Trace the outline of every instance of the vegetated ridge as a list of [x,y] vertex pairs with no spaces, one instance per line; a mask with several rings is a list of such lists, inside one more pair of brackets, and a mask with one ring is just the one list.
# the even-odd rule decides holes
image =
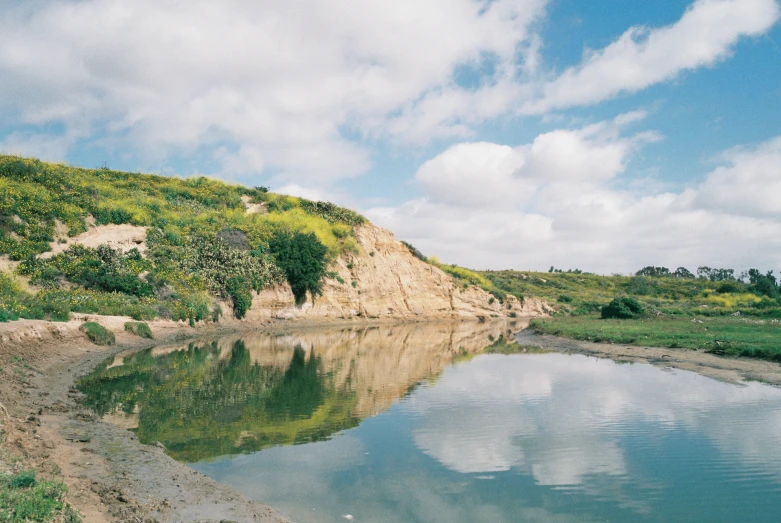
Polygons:
[[682,266],[673,271],[663,267],[647,266],[632,276],[605,276],[585,273],[579,270],[563,272],[552,267],[549,272],[485,271],[480,273],[499,289],[519,296],[530,295],[539,296],[555,309],[551,318],[532,320],[532,327],[539,332],[591,341],[702,350],[721,355],[742,356],[781,361],[781,301],[778,282],[772,272],[763,273],[753,268],[738,275],[735,270],[701,266],[693,273]]
[[305,316],[346,318],[421,317],[482,317],[545,313],[545,305],[532,299],[521,302],[494,289],[488,280],[463,278],[451,267],[446,274],[435,264],[416,258],[408,247],[355,212],[327,203],[271,193],[264,187],[250,188],[201,177],[185,179],[98,169],[86,169],[10,156],[0,156],[0,265],[0,312],[0,322],[20,318],[66,321],[75,313],[128,316],[138,321],[164,319],[190,322],[219,321],[221,317],[251,321]]

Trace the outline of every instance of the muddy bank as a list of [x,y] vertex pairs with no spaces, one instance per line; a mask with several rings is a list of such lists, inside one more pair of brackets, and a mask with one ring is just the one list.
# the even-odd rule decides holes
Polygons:
[[515,336],[520,343],[541,347],[545,349],[558,352],[584,354],[626,362],[647,363],[664,368],[673,368],[695,372],[718,380],[734,383],[750,380],[759,381],[776,386],[781,386],[781,364],[757,359],[735,358],[713,355],[700,350],[634,346],[619,344],[596,343],[537,334],[531,331],[523,330]]
[[168,457],[162,448],[140,444],[133,433],[97,420],[91,412],[81,409],[78,402],[80,393],[73,388],[76,379],[86,374],[105,359],[120,351],[145,348],[161,343],[178,341],[203,336],[217,336],[238,332],[237,326],[222,327],[218,325],[196,330],[170,322],[162,328],[156,325],[156,340],[143,340],[129,334],[118,336],[118,344],[109,348],[95,346],[65,324],[49,324],[45,322],[2,324],[0,348],[0,402],[8,410],[8,417],[0,407],[0,427],[5,440],[0,447],[0,470],[11,471],[34,469],[42,476],[62,479],[68,487],[67,501],[85,515],[85,521],[169,522],[190,521],[253,521],[286,522],[290,520],[265,505],[251,501]]

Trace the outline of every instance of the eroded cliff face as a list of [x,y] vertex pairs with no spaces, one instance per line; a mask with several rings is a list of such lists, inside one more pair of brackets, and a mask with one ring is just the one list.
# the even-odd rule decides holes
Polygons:
[[371,224],[365,224],[355,228],[359,254],[348,254],[337,259],[331,268],[345,283],[340,282],[337,277],[325,279],[322,295],[297,307],[290,286],[282,285],[267,289],[254,298],[252,308],[246,316],[246,321],[259,321],[275,318],[288,319],[305,317],[316,318],[401,318],[405,319],[424,318],[464,318],[508,316],[512,313],[521,316],[537,316],[546,314],[551,310],[545,302],[533,298],[520,301],[511,296],[502,304],[481,288],[470,286],[466,288],[456,285],[451,277],[439,269],[414,257],[404,245],[395,238],[391,232]]

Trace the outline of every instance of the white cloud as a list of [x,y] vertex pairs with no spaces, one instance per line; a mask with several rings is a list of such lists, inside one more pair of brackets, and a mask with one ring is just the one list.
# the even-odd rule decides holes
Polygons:
[[437,255],[445,261],[477,268],[545,269],[551,265],[608,273],[617,271],[633,272],[646,265],[684,266],[715,265],[744,269],[750,267],[781,269],[781,209],[777,196],[781,188],[777,174],[781,171],[781,136],[755,147],[731,150],[722,157],[724,164],[712,171],[700,185],[680,193],[666,192],[646,197],[615,188],[615,180],[623,173],[634,151],[644,143],[660,138],[652,132],[623,136],[620,127],[637,118],[637,114],[576,130],[558,130],[538,136],[532,143],[514,147],[487,143],[465,143],[454,146],[420,166],[416,179],[427,196],[396,207],[369,209],[367,216],[430,255]]
[[[620,365],[610,360],[557,354],[508,358],[503,356],[481,356],[464,365],[448,368],[433,387],[421,387],[402,407],[417,414],[420,424],[414,433],[415,443],[421,450],[452,470],[463,473],[487,473],[511,470],[532,475],[537,484],[576,487],[603,497],[607,491],[621,497],[621,485],[630,473],[633,455],[625,453],[620,435],[638,423],[647,429],[650,425],[666,430],[675,429],[706,437],[725,455],[736,456],[750,467],[762,462],[763,470],[781,483],[781,462],[763,459],[779,442],[777,427],[781,427],[777,404],[781,397],[776,389],[754,382],[740,388],[684,371],[669,373],[648,365]],[[604,488],[596,476],[607,477],[615,488]],[[746,423],[735,423],[735,417],[745,419]],[[750,422],[758,419],[767,420],[761,424]]]
[[[522,47],[530,38],[527,27],[542,14],[547,0],[425,0],[377,4],[332,0],[310,3],[275,0],[259,4],[240,1],[212,2],[86,0],[62,2],[27,2],[5,6],[0,40],[0,105],[19,123],[36,125],[58,123],[69,129],[77,127],[93,139],[104,135],[156,157],[212,149],[214,158],[235,175],[273,168],[299,180],[332,180],[359,174],[370,168],[369,154],[343,135],[345,129],[369,135],[393,135],[406,140],[429,139],[435,135],[467,132],[461,120],[476,111],[491,115],[503,110],[512,97],[496,98],[497,84],[506,85]],[[453,75],[458,66],[476,66],[488,55],[499,64],[483,90],[466,91],[456,86]],[[232,159],[225,156],[225,142],[235,146]]]
[[776,0],[696,0],[679,20],[668,26],[652,30],[646,27],[632,27],[606,48],[586,53],[582,64],[566,70],[559,76],[542,87],[542,95],[538,100],[527,102],[522,110],[528,113],[543,113],[553,109],[593,104],[620,94],[634,92],[660,82],[668,81],[684,71],[712,65],[728,56],[740,37],[761,35],[774,25],[781,15],[781,10]]

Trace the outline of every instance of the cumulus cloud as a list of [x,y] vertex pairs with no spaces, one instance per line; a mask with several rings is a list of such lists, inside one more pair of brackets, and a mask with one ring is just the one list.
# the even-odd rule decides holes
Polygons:
[[486,143],[464,143],[453,146],[421,166],[415,178],[426,196],[395,207],[368,209],[367,216],[428,253],[448,261],[478,268],[545,269],[551,265],[601,272],[633,272],[648,264],[672,266],[721,265],[740,269],[752,266],[773,270],[781,266],[781,216],[778,200],[779,183],[777,174],[781,168],[781,137],[756,146],[727,151],[720,159],[723,164],[712,171],[702,183],[679,193],[669,192],[643,196],[615,188],[634,152],[647,143],[661,138],[653,132],[626,134],[625,126],[642,115],[636,113],[581,129],[562,129],[540,135],[531,143],[514,146]]
[[740,38],[764,34],[781,16],[781,10],[776,0],[696,0],[679,20],[671,25],[656,29],[638,26],[629,29],[610,45],[598,51],[587,52],[582,63],[566,70],[560,76],[542,86],[542,97],[525,104],[523,110],[528,113],[543,113],[552,109],[593,104],[620,94],[638,91],[654,84],[672,79],[684,71],[712,65],[728,56]]
[[[20,124],[77,127],[89,140],[102,135],[116,139],[112,146],[128,146],[158,157],[206,150],[228,170],[240,174],[274,167],[284,178],[331,180],[360,174],[370,167],[368,152],[344,136],[353,132],[410,139],[463,132],[459,119],[476,107],[484,114],[496,114],[506,103],[493,96],[513,72],[531,37],[527,28],[542,14],[547,0],[428,0],[374,4],[369,3],[274,1],[257,4],[240,1],[210,2],[85,0],[10,3],[4,7],[0,48],[0,108]],[[497,64],[484,89],[459,89],[453,78],[458,66],[478,67],[487,58]]]
[[[414,432],[415,445],[452,470],[463,473],[487,473],[511,470],[531,475],[539,485],[566,486],[583,489],[604,497],[606,490],[621,497],[621,485],[631,473],[633,456],[623,449],[622,434],[637,425],[658,427],[664,430],[679,430],[709,439],[721,453],[736,457],[749,467],[760,465],[777,482],[781,482],[781,462],[764,458],[779,444],[778,430],[781,426],[781,416],[776,405],[781,397],[774,388],[755,383],[740,388],[688,372],[669,373],[648,365],[621,365],[609,360],[556,354],[508,358],[501,356],[482,356],[465,365],[448,368],[435,387],[420,388],[402,407],[418,415],[421,424]],[[599,475],[615,486],[600,489]],[[759,425],[748,421],[758,419],[768,422]],[[734,418],[743,419],[746,423],[736,423]]]

